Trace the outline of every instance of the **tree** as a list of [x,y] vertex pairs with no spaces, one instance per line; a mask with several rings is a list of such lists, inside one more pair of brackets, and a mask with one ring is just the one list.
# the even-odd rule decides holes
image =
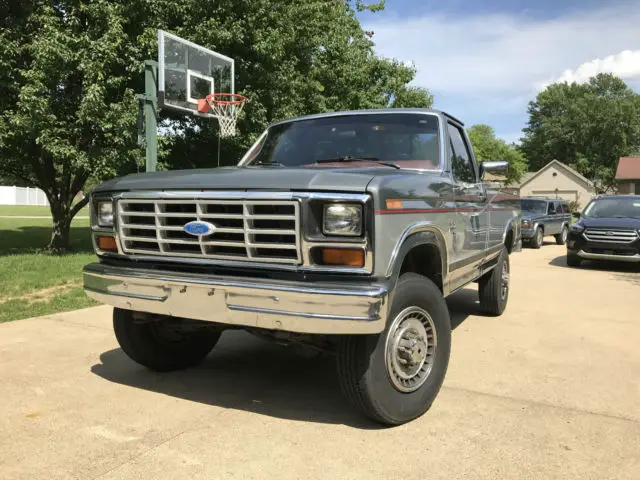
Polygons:
[[554,83],[538,94],[535,101],[530,102],[528,109],[529,119],[521,147],[532,169],[536,170],[555,159],[572,166],[586,177],[594,182],[598,191],[602,192],[613,186],[616,166],[619,158],[636,152],[640,149],[640,95],[635,93],[620,79],[610,74],[599,74],[583,84]]
[[[236,59],[236,90],[250,98],[238,126],[241,135],[221,142],[222,164],[233,164],[269,122],[305,113],[391,106],[427,106],[433,100],[427,91],[407,86],[414,78],[415,70],[395,60],[376,57],[371,33],[363,31],[355,11],[382,9],[384,2],[366,3],[361,0],[307,0],[303,2],[275,2],[268,0],[96,0],[0,0],[0,43],[0,172],[43,189],[49,200],[54,223],[50,248],[66,249],[71,220],[88,199],[72,204],[89,177],[99,180],[138,169],[143,152],[136,146],[136,94],[143,91],[142,61],[157,56],[156,32],[159,27]],[[161,110],[161,119],[170,119],[183,134],[160,139],[160,168],[181,168],[216,165],[218,138],[214,122]]]
[[496,137],[493,128],[488,125],[478,124],[470,127],[467,131],[476,156],[479,162],[490,161],[506,161],[510,164],[507,176],[507,181],[519,181],[521,177],[527,168],[526,161],[523,154],[513,145],[509,145],[503,140]]
[[[392,107],[429,107],[434,99],[426,89],[408,86],[415,76],[415,69],[396,60],[379,58],[374,52],[373,32],[364,32],[350,3],[313,0],[301,2],[274,2],[266,0],[248,2],[233,3],[240,12],[230,17],[228,5],[223,2],[212,4],[212,17],[217,19],[216,28],[200,28],[191,33],[176,29],[177,34],[187,37],[198,43],[209,46],[236,59],[236,88],[249,99],[237,126],[242,136],[221,141],[220,165],[233,165],[270,122],[306,114],[341,110]],[[207,120],[179,117],[171,117],[180,123],[181,135],[164,139],[165,146],[161,161],[164,168],[189,168],[217,166],[218,134],[215,123]],[[380,4],[366,6],[357,1],[357,8],[381,9]],[[233,29],[234,35],[224,34]]]
[[73,217],[88,201],[88,196],[74,205],[73,200],[81,190],[89,176],[105,177],[115,175],[125,166],[134,164],[140,155],[135,143],[136,110],[133,91],[130,87],[132,71],[131,51],[121,7],[114,2],[64,2],[26,1],[5,4],[8,14],[1,19],[0,41],[5,47],[1,55],[0,99],[0,172],[22,180],[25,184],[41,188],[49,200],[53,221],[53,230],[49,247],[54,251],[68,248],[70,224]]

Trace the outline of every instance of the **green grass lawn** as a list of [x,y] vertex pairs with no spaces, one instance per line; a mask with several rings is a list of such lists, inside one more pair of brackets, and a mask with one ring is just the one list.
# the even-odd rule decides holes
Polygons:
[[[0,219],[0,322],[25,318],[91,306],[96,304],[86,296],[82,289],[82,267],[96,258],[92,250],[88,219],[78,219],[73,222],[71,233],[73,253],[62,255],[52,255],[43,251],[51,236],[51,221],[44,219]],[[22,207],[31,209],[37,207]]]
[[[50,208],[47,206],[22,206],[4,205],[0,205],[0,216],[51,216]],[[89,216],[89,211],[88,206],[85,206],[76,216]]]

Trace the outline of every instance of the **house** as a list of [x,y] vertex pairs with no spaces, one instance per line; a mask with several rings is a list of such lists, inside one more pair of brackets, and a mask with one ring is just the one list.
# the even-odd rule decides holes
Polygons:
[[560,198],[570,202],[576,202],[580,208],[585,206],[596,194],[595,185],[572,168],[556,160],[553,160],[536,172],[529,172],[523,175],[519,183],[508,184],[501,188],[504,192],[526,197],[545,197]]
[[618,193],[625,194],[640,194],[640,157],[636,156],[631,156],[627,157],[621,157],[619,160],[615,177],[618,189]]

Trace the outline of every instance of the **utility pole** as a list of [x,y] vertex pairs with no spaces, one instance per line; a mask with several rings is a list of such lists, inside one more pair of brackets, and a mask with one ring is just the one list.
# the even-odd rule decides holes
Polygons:
[[145,72],[145,94],[136,96],[143,106],[142,111],[144,118],[145,139],[146,147],[146,172],[156,171],[157,159],[157,108],[158,104],[157,97],[157,62],[152,60],[147,60],[144,62]]

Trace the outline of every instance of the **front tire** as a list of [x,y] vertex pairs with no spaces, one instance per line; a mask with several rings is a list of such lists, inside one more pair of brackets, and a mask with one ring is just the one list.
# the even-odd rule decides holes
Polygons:
[[568,230],[567,226],[563,226],[561,233],[557,235],[555,235],[556,244],[559,245],[564,245],[566,242],[568,235]]
[[132,360],[152,370],[161,372],[184,369],[200,363],[211,351],[219,339],[221,332],[206,329],[183,331],[171,327],[167,321],[161,320],[138,322],[133,318],[133,311],[114,308],[113,323],[116,338],[122,349]]
[[510,284],[510,268],[509,255],[507,249],[503,248],[496,266],[479,281],[479,295],[480,305],[483,311],[490,315],[498,316],[502,314],[506,308],[508,300]]
[[396,287],[390,311],[389,321],[384,331],[377,335],[353,335],[344,337],[338,348],[338,375],[343,392],[349,401],[370,419],[385,425],[400,425],[421,416],[428,410],[438,393],[444,380],[449,361],[451,341],[451,329],[448,308],[441,292],[430,279],[414,273],[405,273],[400,278]]
[[530,242],[530,246],[535,249],[539,249],[542,246],[544,237],[544,233],[542,227],[537,227],[535,232]]

